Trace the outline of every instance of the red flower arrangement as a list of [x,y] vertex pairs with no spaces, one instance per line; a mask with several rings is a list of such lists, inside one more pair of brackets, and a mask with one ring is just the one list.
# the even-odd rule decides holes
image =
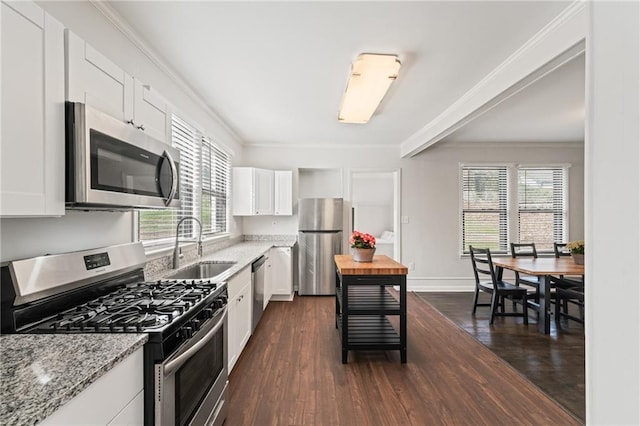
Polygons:
[[370,234],[362,233],[358,231],[354,231],[351,236],[349,241],[352,248],[357,248],[368,249],[375,248],[376,238]]

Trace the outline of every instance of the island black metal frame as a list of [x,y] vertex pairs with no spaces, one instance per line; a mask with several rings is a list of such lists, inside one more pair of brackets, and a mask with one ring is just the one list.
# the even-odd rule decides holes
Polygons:
[[[347,364],[348,350],[400,350],[401,363],[407,363],[406,303],[406,275],[343,275],[336,267],[336,328],[341,331],[342,351],[342,363]],[[395,329],[387,317],[389,315],[399,315],[399,331]],[[399,300],[397,300],[387,291],[387,287],[399,286]]]

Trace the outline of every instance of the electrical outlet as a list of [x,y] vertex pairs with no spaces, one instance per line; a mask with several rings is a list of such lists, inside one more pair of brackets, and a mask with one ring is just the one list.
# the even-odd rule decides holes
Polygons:
[[409,262],[408,269],[411,270],[415,270],[415,263],[413,262]]

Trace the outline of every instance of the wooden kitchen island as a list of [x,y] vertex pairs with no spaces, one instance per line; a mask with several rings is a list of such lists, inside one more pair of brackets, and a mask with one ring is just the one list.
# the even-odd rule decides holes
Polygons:
[[[335,255],[336,273],[336,327],[341,331],[342,353],[342,363],[347,364],[348,350],[400,350],[401,363],[406,363],[407,356],[406,309],[406,283],[407,267],[384,255],[374,256],[373,262],[355,262],[351,255]],[[387,287],[399,286],[399,300],[397,300],[387,291]],[[397,315],[399,319],[399,330],[394,329],[387,316]]]

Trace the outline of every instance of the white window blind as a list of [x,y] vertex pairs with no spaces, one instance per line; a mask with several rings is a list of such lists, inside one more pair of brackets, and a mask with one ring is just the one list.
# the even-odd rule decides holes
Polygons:
[[518,169],[518,234],[520,242],[534,242],[538,251],[553,251],[553,243],[566,241],[567,205],[566,189],[567,169],[563,168],[544,167],[532,168],[523,167]]
[[[195,127],[176,115],[172,115],[172,145],[180,151],[180,182],[179,193],[181,201],[181,208],[174,210],[152,211],[140,211],[139,216],[139,240],[147,242],[175,238],[176,223],[184,217],[191,216],[198,218],[202,222],[204,235],[228,232],[228,219],[227,202],[230,177],[230,156],[221,150],[208,138],[202,136]],[[197,223],[187,220],[180,226],[180,238],[196,238],[199,231]]]
[[202,223],[204,228],[204,232],[213,234],[220,233],[228,232],[228,215],[227,202],[229,190],[231,167],[229,155],[224,152],[215,146],[209,138],[203,136],[202,141],[202,186],[201,199]]
[[506,253],[507,249],[508,227],[508,191],[507,166],[485,167],[473,167],[463,166],[461,179],[462,201],[461,233],[463,253],[469,253],[469,245],[490,249],[493,251]]

